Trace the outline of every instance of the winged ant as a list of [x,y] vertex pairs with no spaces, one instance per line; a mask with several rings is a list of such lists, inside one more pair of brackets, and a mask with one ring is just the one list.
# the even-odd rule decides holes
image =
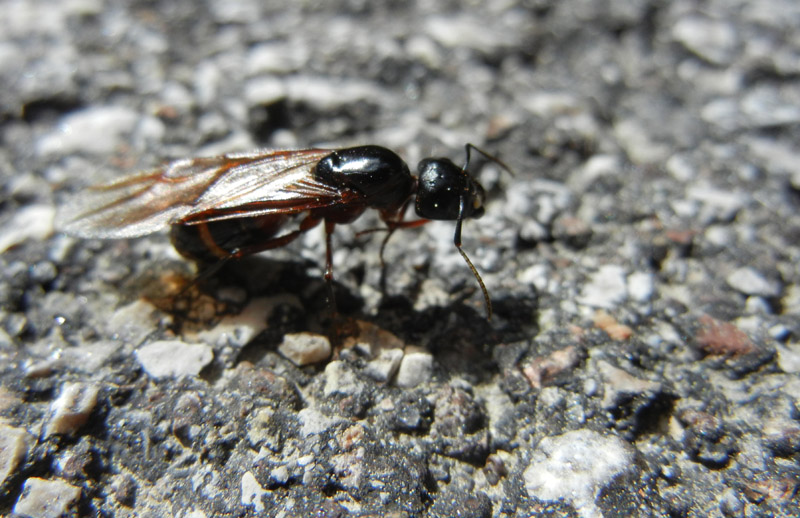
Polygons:
[[[368,207],[377,210],[388,231],[381,247],[381,258],[386,244],[395,230],[420,226],[430,220],[455,220],[454,245],[477,280],[484,297],[488,320],[492,315],[491,299],[481,276],[462,248],[461,240],[462,224],[465,219],[481,217],[484,213],[485,190],[468,172],[472,150],[506,168],[501,161],[471,144],[466,144],[466,163],[460,168],[447,158],[425,158],[418,164],[418,177],[410,174],[408,166],[397,154],[384,147],[369,145],[339,149],[311,149],[267,151],[174,161],[152,171],[121,179],[113,183],[89,188],[96,201],[90,204],[79,203],[79,215],[64,225],[65,233],[84,238],[133,238],[171,227],[171,242],[179,253],[194,260],[219,263],[287,245],[313,227],[324,222],[326,249],[325,274],[331,305],[335,309],[332,284],[333,268],[331,236],[336,225],[354,222]],[[404,221],[404,214],[412,200],[420,220]],[[291,220],[297,221],[296,229],[285,230]]]

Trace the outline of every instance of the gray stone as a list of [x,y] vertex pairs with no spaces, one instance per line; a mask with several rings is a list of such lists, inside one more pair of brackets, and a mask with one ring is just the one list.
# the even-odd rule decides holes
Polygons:
[[599,360],[596,365],[597,369],[601,374],[606,382],[604,386],[604,395],[602,404],[604,408],[609,409],[615,408],[620,402],[630,398],[632,396],[646,394],[652,394],[661,391],[661,384],[655,382],[634,377],[627,372],[614,366],[604,360]]

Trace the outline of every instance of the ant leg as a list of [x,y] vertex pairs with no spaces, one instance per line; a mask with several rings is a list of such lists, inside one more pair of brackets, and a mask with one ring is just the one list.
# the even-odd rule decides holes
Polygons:
[[[313,217],[310,215],[301,221],[298,229],[281,236],[270,239],[257,245],[241,248],[232,252],[230,257],[238,258],[247,255],[281,247],[295,240],[307,231],[320,223],[322,219]],[[326,244],[326,264],[324,276],[326,282],[330,307],[333,319],[337,315],[337,311],[333,287],[333,262],[331,236],[335,227],[335,223],[325,220]]]
[[415,228],[423,225],[429,222],[430,220],[423,219],[411,221],[403,221],[402,219],[404,212],[402,212],[399,219],[395,221],[386,221],[387,227],[387,235],[383,240],[380,249],[379,254],[381,265],[381,273],[380,284],[382,294],[386,295],[386,264],[384,258],[384,252],[389,240],[397,229],[404,228]]
[[326,282],[328,292],[329,304],[331,311],[331,317],[334,321],[338,312],[336,304],[333,282],[333,268],[332,235],[336,224],[325,219],[326,264],[324,277]]
[[210,278],[225,266],[234,256],[229,254],[228,256],[221,258],[212,264],[205,264],[201,271],[192,279],[192,281],[182,288],[176,297],[181,297],[186,294],[189,290]]
[[299,237],[307,231],[320,223],[321,219],[312,217],[310,215],[301,221],[298,229],[278,237],[272,238],[256,245],[239,248],[231,251],[230,255],[222,259],[224,262],[230,258],[238,259],[244,256],[262,252],[268,250],[282,247],[290,243]]
[[385,263],[383,255],[387,244],[394,231],[404,223],[403,221],[409,205],[414,198],[410,198],[404,202],[397,214],[397,218],[393,220],[381,213],[381,217],[387,226],[387,234],[382,243],[379,252],[379,256],[382,270],[381,279],[382,286],[384,282],[385,272]]
[[190,289],[214,275],[232,260],[238,259],[244,256],[253,254],[272,249],[281,247],[296,239],[306,231],[318,224],[320,220],[309,216],[302,221],[298,229],[285,235],[270,239],[260,244],[233,250],[210,265],[204,265],[201,272],[188,284],[181,289],[177,296],[180,297],[186,294]]
[[456,223],[454,238],[454,244],[464,260],[472,272],[479,284],[484,296],[487,314],[487,320],[491,320],[493,312],[491,300],[486,286],[479,273],[467,255],[462,249],[461,234],[463,215],[465,211],[466,197],[462,196],[460,199],[460,203],[459,216]]

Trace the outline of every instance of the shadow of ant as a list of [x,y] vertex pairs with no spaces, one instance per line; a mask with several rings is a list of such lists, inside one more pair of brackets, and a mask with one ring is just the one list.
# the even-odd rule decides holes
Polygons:
[[[537,333],[538,295],[534,292],[496,297],[493,321],[487,320],[481,306],[465,301],[475,293],[467,290],[448,304],[417,309],[407,295],[383,293],[375,312],[365,313],[365,300],[346,285],[334,280],[333,285],[337,311],[332,314],[327,283],[321,275],[312,272],[317,265],[311,260],[284,260],[261,256],[251,256],[227,263],[197,284],[190,296],[208,296],[219,299],[220,293],[239,291],[240,301],[229,304],[219,315],[235,315],[249,302],[258,297],[287,295],[287,302],[277,304],[269,314],[266,329],[241,351],[247,360],[256,363],[267,351],[272,350],[290,333],[308,332],[327,335],[334,345],[339,345],[347,335],[358,331],[357,321],[365,322],[396,335],[404,344],[421,347],[429,351],[450,370],[472,373],[477,369],[493,369],[492,350],[496,345],[528,339]],[[205,323],[188,320],[186,313],[174,312],[177,333],[186,324],[214,326],[214,320]]]

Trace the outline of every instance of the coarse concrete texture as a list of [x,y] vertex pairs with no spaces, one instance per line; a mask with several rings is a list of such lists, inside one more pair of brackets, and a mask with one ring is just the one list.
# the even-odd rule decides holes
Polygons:
[[[0,489],[0,513],[30,516],[175,516],[600,517],[635,516],[713,517],[796,516],[800,507],[800,61],[800,4],[791,0],[584,0],[382,1],[0,0]],[[380,215],[371,209],[352,225],[338,225],[332,238],[337,315],[326,300],[324,232],[316,227],[286,247],[220,265],[197,265],[177,254],[165,229],[129,240],[85,239],[59,232],[83,206],[88,187],[181,159],[266,148],[339,147],[375,143],[395,150],[414,170],[422,157],[446,157],[462,164],[466,142],[499,157],[513,174],[473,152],[469,171],[487,191],[485,216],[463,222],[463,246],[489,290],[495,314],[489,322],[477,281],[453,246],[454,221],[439,221],[395,232],[383,251]],[[166,179],[143,211],[151,216],[195,199],[174,193]]]

